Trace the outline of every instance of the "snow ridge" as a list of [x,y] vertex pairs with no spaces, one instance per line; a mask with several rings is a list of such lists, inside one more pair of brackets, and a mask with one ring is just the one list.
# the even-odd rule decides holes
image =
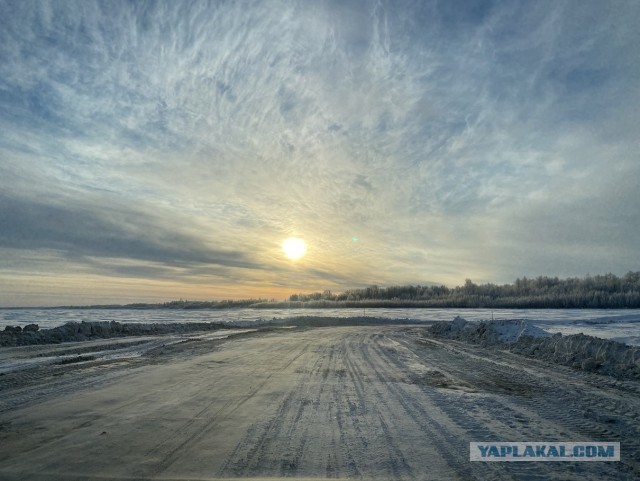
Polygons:
[[459,316],[452,321],[437,323],[425,329],[431,336],[453,339],[490,348],[507,349],[514,353],[587,371],[611,376],[620,379],[640,379],[640,348],[636,346],[629,346],[615,341],[579,334],[564,336],[559,333],[553,335],[525,320],[502,320],[479,322],[469,322]]

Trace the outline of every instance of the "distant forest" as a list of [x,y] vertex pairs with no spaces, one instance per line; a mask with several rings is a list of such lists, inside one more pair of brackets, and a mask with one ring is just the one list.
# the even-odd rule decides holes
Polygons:
[[534,279],[523,278],[517,280],[512,284],[499,285],[493,284],[476,284],[467,278],[464,285],[452,288],[444,286],[393,286],[384,288],[376,286],[359,289],[348,290],[339,294],[334,294],[327,290],[310,294],[292,294],[286,304],[297,307],[331,307],[339,304],[348,307],[402,307],[475,308],[640,308],[640,272],[629,272],[621,277],[611,274],[563,279],[541,276]]
[[212,301],[197,301],[181,300],[158,304],[131,304],[123,307],[135,308],[199,309],[204,308],[296,308],[383,307],[450,308],[640,308],[640,271],[628,273],[621,277],[611,274],[564,279],[542,276],[532,279],[524,277],[511,284],[500,285],[492,284],[476,284],[467,278],[464,285],[452,288],[444,286],[425,286],[415,285],[383,287],[373,286],[361,289],[353,289],[340,293],[333,293],[329,290],[307,294],[293,294],[285,302],[263,299],[255,299]]

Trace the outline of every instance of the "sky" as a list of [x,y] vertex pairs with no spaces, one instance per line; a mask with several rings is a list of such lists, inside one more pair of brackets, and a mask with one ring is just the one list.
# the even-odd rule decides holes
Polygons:
[[[640,11],[637,1],[271,1],[90,1],[0,0],[0,306],[32,306],[260,297],[282,299],[297,292],[411,284],[509,283],[520,277],[618,274],[640,269]],[[280,246],[289,236],[305,239],[307,254],[297,261],[286,258]]]

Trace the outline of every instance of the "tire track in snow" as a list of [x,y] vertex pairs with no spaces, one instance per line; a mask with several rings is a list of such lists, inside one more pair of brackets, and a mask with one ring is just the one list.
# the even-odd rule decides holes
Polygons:
[[[471,384],[479,380],[480,387],[492,387],[485,379],[511,379],[519,379],[532,387],[528,392],[516,396],[492,395],[490,402],[469,402],[468,397],[450,392],[445,400],[433,400],[446,410],[452,419],[460,420],[475,434],[488,434],[486,426],[493,425],[492,440],[546,440],[569,441],[581,440],[620,441],[624,451],[633,453],[626,467],[619,463],[573,463],[580,466],[574,479],[584,479],[588,475],[596,479],[603,477],[612,477],[616,479],[637,479],[628,472],[635,471],[636,435],[630,435],[629,429],[622,427],[625,437],[606,426],[585,417],[585,409],[592,405],[611,409],[612,403],[599,401],[600,393],[596,390],[582,390],[579,397],[573,388],[586,378],[594,383],[593,375],[579,376],[568,384],[565,373],[561,368],[559,378],[555,380],[553,366],[546,366],[547,378],[532,375],[522,366],[528,359],[513,359],[521,364],[484,362],[477,356],[473,356],[473,364],[470,356],[465,356],[466,346],[461,351],[451,347],[447,350],[431,350],[421,346],[416,350],[417,344],[401,341],[403,346],[426,362],[438,362],[443,368]],[[544,479],[561,471],[565,479],[572,479],[561,465],[565,463],[505,463],[506,469],[524,479]],[[474,422],[468,413],[475,410],[474,417],[478,417],[478,409],[482,416],[473,429]],[[430,390],[432,396],[442,396],[446,390]],[[509,425],[503,421],[509,419],[514,420]],[[398,362],[397,358],[390,358],[390,362]],[[476,352],[487,352],[477,347]],[[473,372],[469,372],[469,366],[473,366]],[[614,409],[621,404],[613,403]],[[635,426],[631,432],[638,432]],[[612,393],[606,392],[608,398]]]
[[[147,453],[147,457],[158,457],[163,460],[156,464],[150,472],[152,476],[162,473],[168,469],[182,457],[181,453],[204,437],[214,429],[222,419],[231,415],[239,409],[267,384],[275,373],[285,371],[296,361],[308,351],[311,343],[306,341],[295,354],[291,356],[282,364],[277,366],[275,370],[263,378],[263,380],[254,386],[244,395],[238,399],[234,398],[230,399],[219,408],[214,400],[208,403],[194,416],[183,424],[171,438],[164,440]],[[197,421],[202,418],[208,419],[201,425]]]

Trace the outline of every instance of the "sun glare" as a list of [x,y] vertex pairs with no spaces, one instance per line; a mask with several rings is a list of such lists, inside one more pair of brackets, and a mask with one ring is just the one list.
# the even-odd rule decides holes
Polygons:
[[285,240],[282,246],[283,251],[288,258],[293,260],[297,260],[303,257],[307,250],[307,246],[305,240],[298,238],[292,237]]

